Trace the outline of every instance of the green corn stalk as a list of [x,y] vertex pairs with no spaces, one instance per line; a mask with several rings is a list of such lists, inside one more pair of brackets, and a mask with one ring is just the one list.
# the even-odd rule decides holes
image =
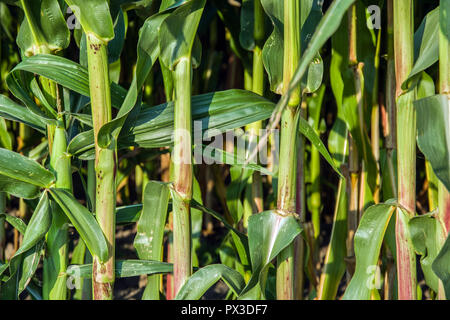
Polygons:
[[[296,89],[291,96],[288,105],[283,111],[281,121],[280,154],[278,181],[278,187],[277,208],[279,212],[286,215],[291,214],[296,212],[297,150],[298,123],[300,115],[300,88]],[[300,55],[300,29],[299,25],[300,21],[300,13],[299,2],[292,0],[284,0],[284,53],[283,84],[284,88],[288,88],[291,79],[297,67]],[[294,244],[290,244],[286,249],[282,250],[277,259],[277,299],[286,300],[294,300]]]
[[410,241],[408,241],[409,235],[406,219],[414,216],[416,203],[415,193],[416,179],[416,117],[413,102],[415,98],[415,89],[404,92],[401,87],[411,71],[414,63],[414,29],[413,0],[396,0],[394,4],[394,43],[396,86],[397,118],[398,178],[398,202],[408,212],[408,216],[401,214],[402,210],[397,210],[396,231],[397,255],[398,295],[400,300],[406,299],[413,300],[417,298],[416,288],[417,284],[415,265],[415,253]]
[[112,120],[110,84],[108,67],[107,46],[107,42],[97,37],[92,32],[86,35],[87,43],[87,49],[90,93],[95,142],[96,201],[96,218],[102,230],[109,245],[109,257],[106,262],[102,262],[99,257],[93,256],[93,274],[92,278],[93,294],[93,299],[98,300],[112,299],[114,279],[115,281],[114,266],[115,221],[116,188],[115,183],[116,167],[117,161],[114,143],[108,148],[101,148],[98,143],[98,134],[101,127]]
[[191,134],[192,130],[191,125],[192,120],[191,113],[191,59],[190,55],[180,60],[174,71],[175,95],[175,102],[174,106],[175,118],[174,127],[175,129],[174,146],[172,154],[173,164],[173,186],[175,191],[173,194],[173,208],[174,212],[173,216],[174,236],[173,246],[175,254],[174,257],[174,291],[176,295],[187,279],[192,273],[191,241],[190,204],[192,197],[193,169],[191,155],[192,145]]

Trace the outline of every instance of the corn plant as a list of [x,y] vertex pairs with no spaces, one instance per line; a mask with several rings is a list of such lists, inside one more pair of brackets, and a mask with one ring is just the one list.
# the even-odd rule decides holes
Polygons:
[[[0,0],[0,268],[0,298],[60,300],[73,299],[111,300],[129,297],[133,291],[143,300],[211,298],[220,281],[226,284],[225,300],[264,299],[297,300],[306,299],[387,300],[448,299],[450,295],[449,256],[450,251],[449,70],[449,0],[423,2],[411,0],[342,0],[324,1],[302,0],[169,0],[147,1],[119,0]],[[128,287],[116,279],[141,276],[139,287]]]

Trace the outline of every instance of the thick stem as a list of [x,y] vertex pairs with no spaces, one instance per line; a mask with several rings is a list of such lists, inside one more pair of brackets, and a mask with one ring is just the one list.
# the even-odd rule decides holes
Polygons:
[[174,144],[172,156],[173,162],[174,186],[173,201],[173,215],[174,237],[173,243],[174,255],[174,292],[175,296],[188,278],[192,273],[191,238],[190,203],[192,196],[193,170],[192,161],[192,143],[191,132],[192,128],[191,107],[191,61],[190,57],[184,57],[177,65],[174,72],[175,78],[175,102],[174,107],[175,119],[174,126],[175,130],[174,139]]
[[115,225],[116,187],[115,188],[116,165],[116,158],[115,141],[113,141],[110,147],[106,149],[99,146],[98,141],[98,133],[101,127],[110,121],[112,117],[111,112],[111,99],[107,52],[107,44],[92,34],[87,34],[87,47],[89,78],[93,124],[95,141],[95,150],[96,156],[95,160],[96,184],[96,218],[103,232],[109,247],[109,255],[107,261],[101,261],[99,257],[93,256],[93,275],[92,279],[93,293],[93,299],[98,300],[107,300],[112,299],[115,276],[114,271]]
[[[288,107],[283,110],[281,122],[280,157],[278,177],[278,186],[277,209],[286,214],[291,214],[296,212],[296,192],[297,170],[297,154],[298,118],[300,115],[300,87],[291,95]],[[283,86],[286,90],[298,64],[300,56],[300,9],[298,1],[290,0],[284,0],[284,46],[283,69]],[[294,259],[295,245],[293,242],[279,254],[277,261],[277,300],[289,300],[294,299]]]
[[[398,154],[398,200],[400,205],[407,210],[409,217],[414,216],[415,212],[416,161],[416,117],[413,102],[415,98],[415,88],[404,93],[401,86],[408,76],[412,68],[414,60],[414,41],[413,4],[412,0],[395,0],[394,5],[394,46],[396,81]],[[399,299],[415,300],[417,296],[416,289],[415,254],[408,237],[407,222],[402,214],[397,214],[396,227],[397,257],[398,285],[398,295]]]

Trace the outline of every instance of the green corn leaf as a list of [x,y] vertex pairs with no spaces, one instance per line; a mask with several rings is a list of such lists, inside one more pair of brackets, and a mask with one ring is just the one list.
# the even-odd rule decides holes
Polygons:
[[39,118],[34,116],[24,107],[16,103],[7,97],[0,94],[0,116],[6,119],[13,121],[20,122],[39,131],[39,132],[44,133],[45,131],[45,127],[46,123]]
[[432,263],[432,269],[442,282],[444,287],[446,298],[449,299],[450,295],[450,271],[449,267],[450,263],[450,236],[448,236],[443,246],[438,255]]
[[[283,88],[283,59],[279,59],[284,55],[284,47],[283,43],[284,39],[284,2],[273,0],[262,0],[261,3],[265,11],[270,18],[274,27],[272,34],[270,35],[263,48],[263,57],[264,65],[269,77],[270,87],[272,91],[279,94],[283,94],[286,88]],[[308,0],[302,0],[300,5],[302,17],[302,29],[301,33],[302,49],[307,46],[314,30],[315,30],[322,16],[321,6],[316,1]],[[308,62],[309,66],[306,75],[303,80],[302,86],[306,92],[313,92],[317,90],[322,82],[323,70],[323,62],[318,52],[318,48],[314,58]]]
[[292,216],[282,216],[274,211],[266,211],[249,217],[248,225],[249,248],[250,252],[252,269],[252,275],[247,285],[241,293],[240,299],[256,299],[255,292],[264,292],[264,276],[269,266],[270,262],[300,234],[302,229],[298,221]]
[[[145,260],[162,261],[162,252],[164,232],[166,222],[169,199],[169,189],[166,184],[154,181],[149,181],[145,187],[143,201],[143,207],[141,215],[137,224],[137,233],[134,242],[134,246],[140,259]],[[160,277],[149,277],[146,288],[143,295],[143,299],[155,300],[159,300]]]
[[416,252],[421,256],[420,261],[425,278],[426,283],[433,291],[438,292],[439,282],[438,278],[432,269],[432,264],[439,252],[441,245],[444,241],[442,237],[444,234],[442,227],[437,218],[435,218],[433,213],[429,214],[413,217],[409,222],[409,226],[412,242]]
[[[33,102],[23,91],[21,83],[16,79],[21,77],[19,71],[24,71],[32,74],[36,74],[56,82],[60,85],[87,97],[90,95],[88,69],[79,64],[70,60],[59,56],[44,54],[39,54],[23,61],[16,66],[14,68],[8,76],[7,81],[8,87],[15,96],[24,102],[27,107]],[[112,82],[111,87],[111,102],[114,107],[119,108],[122,104],[127,93],[125,89]]]
[[93,256],[97,256],[104,262],[108,257],[108,245],[101,229],[91,212],[90,212],[75,199],[67,190],[52,188],[49,190],[53,198],[64,212],[80,235]]
[[417,79],[421,72],[425,70],[439,60],[439,55],[439,6],[426,15],[419,28],[414,35],[415,53],[415,57],[416,57],[414,66],[406,80],[402,84],[402,89],[405,90],[410,86],[413,79]]
[[346,183],[345,179],[340,179],[339,186],[336,198],[337,198],[330,241],[325,258],[324,266],[322,272],[318,294],[318,298],[321,300],[331,300],[335,299],[339,285],[346,269],[345,258],[347,254],[346,246],[347,224],[347,202]]
[[[173,71],[180,59],[190,57],[192,52],[196,33],[203,11],[206,1],[204,0],[194,0],[186,2],[186,3],[173,11],[173,13],[165,19],[161,26],[159,33],[159,43],[161,50],[161,58],[165,66],[166,66]],[[195,65],[199,65],[200,61],[196,61]]]
[[240,25],[239,42],[243,48],[249,51],[253,50],[255,45],[254,34],[254,0],[243,0],[240,12]]
[[[161,262],[157,261],[135,260],[117,260],[115,263],[115,271],[116,277],[123,278],[127,277],[131,277],[143,275],[149,275],[171,273],[173,270],[173,265],[169,263]],[[67,269],[66,273],[70,276],[77,278],[92,278],[92,264],[85,264],[83,265],[70,265]]]
[[[202,135],[206,138],[234,129],[259,120],[267,119],[273,111],[274,104],[258,95],[248,91],[234,89],[205,94],[192,97],[192,115],[194,123],[194,143],[201,139]],[[131,127],[131,130],[123,130],[119,137],[118,148],[127,148],[131,146],[138,146],[146,148],[155,148],[173,145],[172,139],[174,116],[173,101],[154,107],[143,106],[134,123],[128,120],[123,127]],[[80,134],[71,141],[68,148],[70,153],[84,159],[93,159],[93,134],[91,130]],[[202,132],[195,125],[201,125]]]
[[116,209],[116,224],[126,224],[136,222],[138,221],[142,211],[143,205],[141,204],[135,204],[137,205],[133,205],[118,207]]
[[[260,172],[263,174],[273,176],[277,174],[265,168],[260,165],[250,163],[245,165],[245,159],[238,154],[225,151],[223,149],[215,148],[210,145],[201,145],[202,150],[202,154],[206,164],[210,164],[209,161],[216,163],[222,163],[242,168],[252,169],[250,170]],[[194,150],[195,148],[198,146],[194,146]],[[203,159],[200,163],[202,163]]]
[[342,174],[341,174],[339,169],[323,143],[318,135],[315,130],[311,126],[306,119],[300,117],[299,122],[299,130],[318,150],[325,159],[336,172],[343,178]]
[[109,1],[105,0],[92,0],[88,1],[78,0],[66,0],[66,2],[70,7],[83,28],[84,32],[88,34],[91,33],[105,42],[111,41],[114,37],[114,28],[109,6]]
[[194,199],[195,200],[191,200],[191,208],[199,210],[206,214],[210,215],[216,219],[223,223],[223,224],[231,233],[232,238],[238,254],[241,260],[242,264],[249,265],[248,239],[246,235],[237,230],[229,223],[226,220],[223,216],[211,209],[204,206],[198,202]]
[[[10,133],[9,135],[7,124],[5,119],[4,118],[0,118],[0,147],[2,147],[9,150],[12,150],[12,139]],[[1,96],[0,99],[1,101]]]
[[113,138],[117,139],[127,117],[132,111],[138,101],[139,93],[150,71],[160,54],[160,47],[158,41],[158,32],[163,22],[169,15],[170,11],[164,11],[153,16],[147,19],[141,29],[138,43],[136,67],[132,83],[130,87],[115,119],[102,127],[99,132],[98,137],[99,145],[104,148],[108,147]]
[[[316,56],[319,50],[338,28],[342,19],[348,8],[352,5],[355,0],[334,0],[323,17],[320,21],[310,41],[299,62],[297,69],[292,78],[288,88],[284,88],[282,99],[278,102],[276,110],[273,115],[281,114],[282,110],[286,107],[291,94],[300,83],[303,77],[307,71],[310,64]],[[261,3],[264,5],[265,0]],[[266,10],[269,16],[271,15]]]
[[38,197],[40,188],[47,188],[51,186],[55,178],[53,174],[44,168],[38,163],[12,151],[6,149],[0,148],[0,190],[6,192],[15,196],[30,199]]
[[417,140],[419,148],[430,163],[436,175],[449,191],[450,189],[450,107],[447,95],[436,95],[429,97],[414,101],[414,105],[417,113],[417,132],[418,130]]
[[356,261],[356,267],[355,272],[345,292],[343,299],[348,300],[369,300],[373,290],[376,290],[376,281],[379,255],[385,232],[392,216],[396,209],[395,205],[386,203],[372,206],[365,211],[360,222],[354,238],[354,242]]
[[241,274],[237,271],[222,264],[212,264],[200,269],[193,274],[180,289],[175,299],[178,300],[199,300],[207,290],[220,280],[223,280],[228,286],[234,294],[239,295],[245,285],[245,282]]
[[[42,240],[50,227],[51,223],[51,214],[50,205],[47,192],[43,192],[41,196],[38,204],[32,216],[28,225],[24,231],[24,238],[20,247],[6,265],[3,264],[1,273],[5,272],[7,267],[9,267],[9,275],[7,276],[2,275],[2,281],[18,281],[17,291],[17,295],[21,293],[27,285],[37,268],[42,250],[43,246],[43,242]],[[16,274],[20,267],[22,271],[16,280]]]
[[23,52],[25,56],[29,56],[43,52],[55,52],[67,48],[70,42],[70,33],[60,7],[58,0],[44,0],[40,1],[30,0],[21,0],[21,4],[25,14],[25,18],[22,23],[17,38],[17,44]]

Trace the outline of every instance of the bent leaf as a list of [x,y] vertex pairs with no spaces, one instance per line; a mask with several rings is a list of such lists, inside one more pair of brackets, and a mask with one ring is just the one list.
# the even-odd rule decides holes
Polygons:
[[197,300],[201,298],[205,292],[217,282],[222,279],[228,286],[234,294],[239,295],[245,285],[245,282],[241,274],[237,271],[222,264],[212,264],[200,269],[193,274],[180,289],[175,299],[178,300]]
[[49,190],[52,196],[69,219],[78,232],[93,256],[98,256],[104,262],[108,257],[108,245],[101,229],[93,215],[88,209],[83,206],[75,199],[71,193],[63,189],[50,188]]
[[251,278],[239,297],[241,299],[255,299],[254,293],[259,291],[255,286],[259,286],[263,296],[264,288],[263,277],[271,261],[301,233],[302,229],[298,221],[292,216],[282,216],[274,211],[266,211],[261,213],[250,216],[248,222],[248,228],[249,246],[252,269],[252,274]]
[[48,188],[53,183],[55,178],[53,174],[44,168],[37,162],[12,151],[6,149],[0,148],[0,191],[6,192],[18,197],[30,199],[38,197],[40,188]]

